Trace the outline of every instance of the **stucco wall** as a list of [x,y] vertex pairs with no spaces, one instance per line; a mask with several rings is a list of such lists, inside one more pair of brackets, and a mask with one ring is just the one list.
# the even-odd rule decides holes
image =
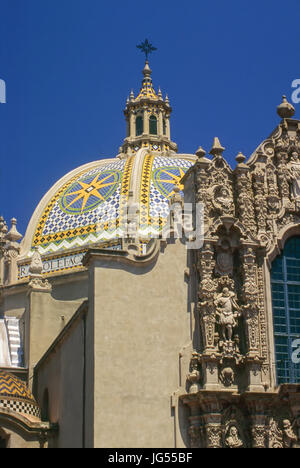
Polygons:
[[185,247],[178,242],[167,247],[154,264],[145,268],[121,265],[115,262],[111,263],[95,258],[91,260],[90,307],[88,320],[94,320],[95,397],[94,440],[95,447],[175,447],[174,435],[175,431],[173,414],[171,406],[171,394],[179,387],[179,352],[191,339],[190,329],[191,325],[188,301],[188,289],[184,277],[187,257]]
[[37,401],[42,408],[45,389],[48,389],[49,401],[49,410],[48,414],[50,423],[58,423],[59,429],[57,436],[49,440],[49,447],[64,448],[78,448],[82,447],[83,428],[83,403],[84,381],[83,377],[84,369],[84,324],[80,318],[72,327],[63,340],[39,367],[35,377]]

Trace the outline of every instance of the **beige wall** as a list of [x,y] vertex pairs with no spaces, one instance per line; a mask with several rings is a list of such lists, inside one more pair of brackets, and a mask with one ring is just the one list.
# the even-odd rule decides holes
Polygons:
[[42,408],[43,404],[43,398],[45,390],[48,389],[49,401],[49,422],[59,424],[59,431],[57,435],[49,441],[49,447],[62,448],[79,448],[83,446],[83,405],[84,383],[83,372],[84,374],[84,323],[82,319],[79,319],[67,334],[64,339],[46,359],[39,367],[35,379],[37,401]]
[[95,381],[94,396],[95,400],[94,439],[95,447],[174,447],[174,419],[171,408],[171,394],[179,387],[179,353],[182,347],[190,342],[190,314],[188,310],[187,283],[183,280],[187,254],[184,246],[179,243],[168,245],[164,252],[159,255],[157,262],[145,268],[106,262],[97,257],[90,261],[90,306],[88,320],[95,322],[94,333],[94,375]]
[[[144,266],[121,264],[117,258],[110,260],[93,253],[89,265],[89,303],[85,329],[83,318],[78,318],[70,328],[64,332],[52,350],[38,366],[36,376],[38,403],[42,405],[44,390],[49,389],[49,416],[50,422],[59,424],[59,433],[52,445],[59,447],[82,447],[84,438],[86,447],[172,447],[185,445],[186,427],[175,427],[175,413],[171,403],[173,394],[180,386],[180,378],[184,383],[188,365],[180,369],[180,353],[183,347],[191,348],[191,311],[188,286],[185,276],[187,257],[186,248],[179,242],[167,246],[152,263]],[[85,364],[86,379],[84,379],[84,356]]]
[[52,298],[50,293],[36,292],[32,292],[29,297],[30,305],[29,303],[30,319],[26,322],[30,324],[29,341],[29,350],[27,359],[29,370],[29,380],[31,376],[33,368],[47,350],[53,341],[58,335],[75,312],[83,300],[69,302],[63,301],[56,301]]

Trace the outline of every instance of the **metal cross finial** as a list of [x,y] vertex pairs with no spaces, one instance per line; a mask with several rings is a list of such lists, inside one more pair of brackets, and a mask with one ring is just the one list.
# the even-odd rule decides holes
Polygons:
[[152,52],[156,50],[157,50],[157,48],[151,45],[153,44],[149,43],[148,39],[145,39],[145,41],[135,47],[139,48],[143,53],[145,53],[146,60],[148,60],[148,55]]

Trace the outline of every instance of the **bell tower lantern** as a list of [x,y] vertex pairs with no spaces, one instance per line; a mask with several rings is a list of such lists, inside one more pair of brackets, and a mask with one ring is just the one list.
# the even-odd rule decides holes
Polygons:
[[124,112],[127,126],[127,134],[122,147],[122,152],[129,155],[136,153],[140,148],[148,148],[152,151],[164,153],[171,150],[177,152],[177,144],[171,141],[170,128],[170,115],[172,111],[167,95],[164,100],[160,89],[156,92],[153,87],[151,75],[152,74],[146,54],[146,60],[143,72],[144,76],[141,89],[136,98],[132,90],[129,98],[128,98]]

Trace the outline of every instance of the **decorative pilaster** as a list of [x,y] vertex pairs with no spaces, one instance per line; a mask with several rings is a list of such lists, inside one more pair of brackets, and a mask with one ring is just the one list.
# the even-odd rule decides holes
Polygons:
[[205,444],[206,448],[222,448],[222,418],[220,401],[215,396],[211,395],[202,395],[202,400],[201,405],[203,412],[202,418],[203,422],[205,437]]
[[4,262],[6,241],[6,237],[8,230],[6,223],[3,218],[4,217],[0,217],[0,286],[4,284]]
[[6,247],[4,261],[4,284],[12,284],[16,282],[18,273],[17,268],[17,258],[20,251],[20,247],[19,242],[23,236],[18,232],[16,227],[17,221],[14,217],[11,221],[11,227],[10,231],[6,234]]

